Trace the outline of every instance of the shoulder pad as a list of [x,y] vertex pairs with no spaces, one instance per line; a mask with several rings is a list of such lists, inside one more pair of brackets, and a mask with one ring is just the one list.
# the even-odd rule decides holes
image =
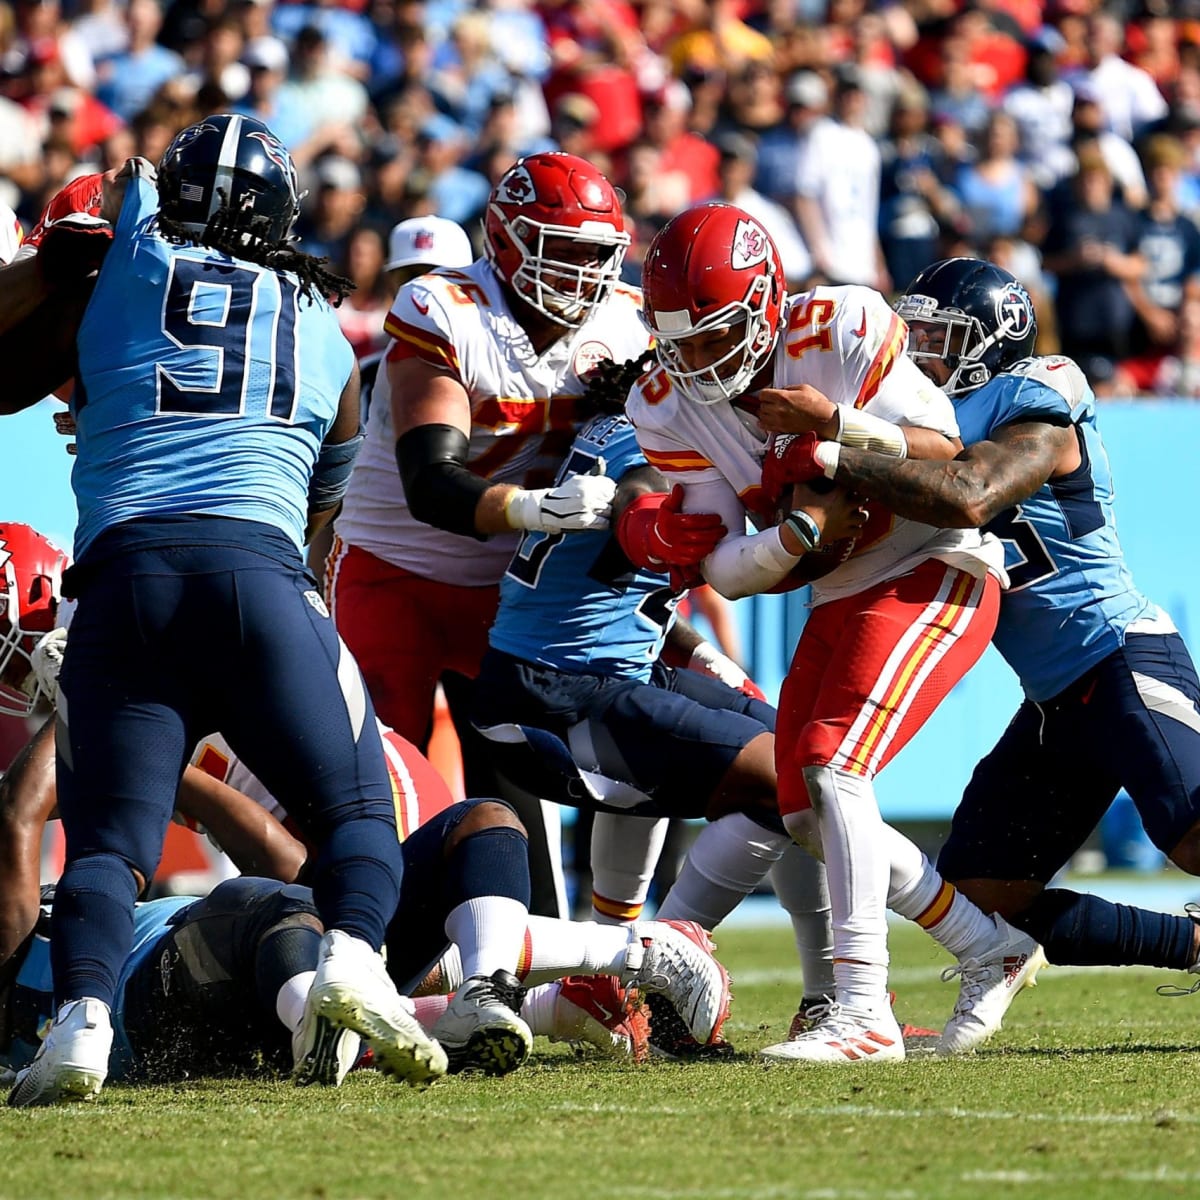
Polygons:
[[1014,364],[1004,373],[1027,378],[1050,388],[1063,397],[1072,411],[1090,397],[1090,388],[1082,371],[1072,359],[1061,355],[1050,355],[1025,358]]

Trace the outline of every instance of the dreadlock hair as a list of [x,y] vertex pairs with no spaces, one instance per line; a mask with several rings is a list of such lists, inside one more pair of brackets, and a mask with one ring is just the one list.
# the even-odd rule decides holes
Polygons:
[[584,416],[623,414],[628,393],[637,379],[651,367],[655,357],[650,349],[639,356],[619,363],[610,358],[600,360],[584,377],[585,387],[580,404]]
[[209,218],[200,236],[192,234],[177,222],[159,213],[158,224],[163,233],[172,240],[199,244],[258,264],[274,271],[294,273],[299,279],[301,293],[311,302],[319,292],[336,307],[357,287],[351,280],[328,269],[328,258],[314,256],[298,250],[285,241],[268,241],[262,232],[271,223],[269,218],[246,209],[239,213],[231,209],[225,189],[218,189],[221,205]]

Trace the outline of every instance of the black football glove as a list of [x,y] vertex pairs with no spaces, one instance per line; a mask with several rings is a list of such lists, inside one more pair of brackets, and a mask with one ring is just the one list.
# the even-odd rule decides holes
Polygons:
[[112,227],[99,217],[84,213],[72,213],[48,226],[37,249],[39,268],[47,282],[55,286],[86,278],[101,267],[112,241]]

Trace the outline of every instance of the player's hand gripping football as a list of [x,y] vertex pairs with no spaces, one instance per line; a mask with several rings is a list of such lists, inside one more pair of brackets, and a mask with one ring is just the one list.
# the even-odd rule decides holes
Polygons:
[[623,551],[634,565],[656,571],[668,566],[693,567],[703,561],[726,535],[727,530],[717,513],[684,513],[682,509],[685,489],[677,483],[670,494],[649,493],[639,496],[624,509],[617,523],[616,534]]
[[506,504],[506,513],[509,524],[518,529],[553,531],[603,530],[608,528],[616,486],[615,482],[604,474],[604,460],[599,458],[590,473],[572,476],[552,489],[518,490],[512,493]]
[[855,539],[861,535],[869,517],[866,498],[840,485],[817,491],[808,483],[799,483],[792,486],[790,501],[790,510],[802,509],[816,522],[821,534],[821,545],[828,547],[845,539]]

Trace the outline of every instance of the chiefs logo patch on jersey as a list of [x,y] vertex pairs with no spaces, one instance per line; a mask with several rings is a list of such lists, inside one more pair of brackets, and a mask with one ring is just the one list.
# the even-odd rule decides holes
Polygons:
[[1034,316],[1032,302],[1026,290],[1018,284],[1014,284],[1002,292],[996,299],[996,314],[999,331],[1013,339],[1019,339],[1027,334],[1034,322]]
[[731,265],[733,269],[739,270],[752,267],[766,260],[768,256],[770,243],[766,232],[755,222],[748,220],[740,220],[735,228],[731,253]]
[[497,188],[497,200],[501,203],[522,204],[534,197],[535,191],[532,179],[527,169],[523,165],[514,168],[502,178]]
[[613,353],[610,348],[600,341],[590,340],[581,345],[576,352],[573,360],[572,369],[576,376],[581,378],[596,367],[602,362],[613,358]]

